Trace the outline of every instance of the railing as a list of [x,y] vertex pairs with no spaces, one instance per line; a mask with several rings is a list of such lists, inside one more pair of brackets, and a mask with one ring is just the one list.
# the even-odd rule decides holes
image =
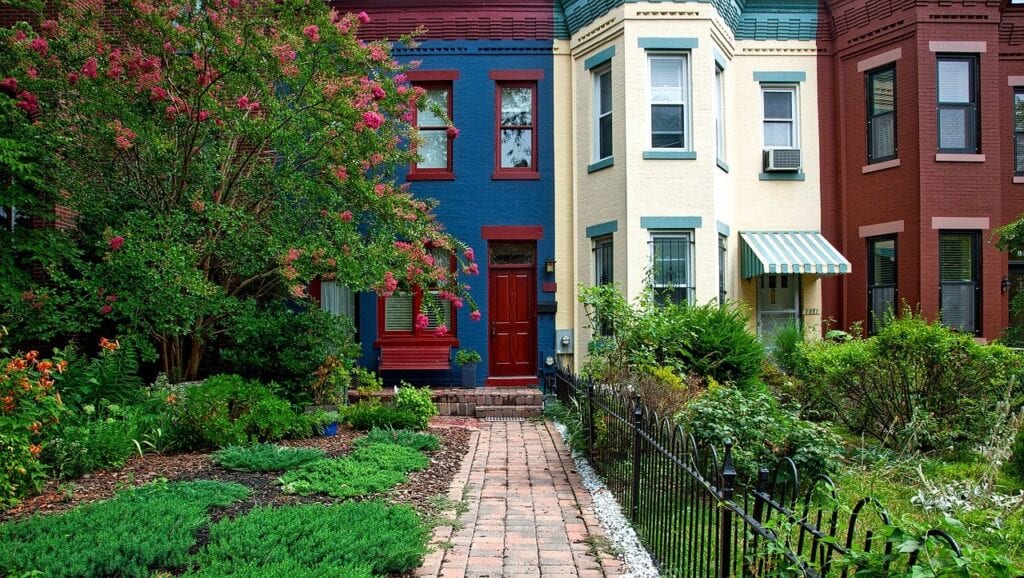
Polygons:
[[[882,553],[883,571],[900,566],[914,566],[919,552],[900,555],[879,533],[892,524],[883,506],[872,498],[861,499],[848,513],[841,510],[834,482],[822,474],[803,486],[797,469],[791,459],[783,458],[773,472],[762,468],[753,483],[739,483],[732,462],[732,444],[727,445],[721,458],[714,447],[699,445],[693,436],[667,418],[657,416],[626,390],[581,379],[560,367],[546,384],[580,423],[589,461],[619,502],[638,535],[666,577],[713,577],[786,575],[811,577],[852,576],[855,570],[839,562],[852,550]],[[927,533],[959,557],[961,549],[953,538],[938,529]]]

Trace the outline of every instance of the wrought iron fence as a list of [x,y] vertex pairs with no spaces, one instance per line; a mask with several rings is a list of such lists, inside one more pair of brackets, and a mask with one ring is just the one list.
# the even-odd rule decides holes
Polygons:
[[[578,421],[575,430],[585,437],[587,458],[619,502],[638,535],[666,577],[710,577],[800,575],[814,578],[852,575],[856,569],[841,561],[852,550],[881,553],[882,571],[915,565],[919,552],[899,554],[881,532],[892,525],[886,510],[876,499],[863,498],[851,510],[841,509],[834,482],[823,474],[803,484],[793,461],[784,457],[773,471],[761,468],[756,480],[739,480],[731,459],[732,444],[726,446],[721,457],[714,447],[698,444],[694,436],[668,418],[658,416],[643,405],[638,394],[630,395],[627,389],[586,381],[559,366],[547,385]],[[927,533],[958,557],[961,551],[954,538],[937,529]]]

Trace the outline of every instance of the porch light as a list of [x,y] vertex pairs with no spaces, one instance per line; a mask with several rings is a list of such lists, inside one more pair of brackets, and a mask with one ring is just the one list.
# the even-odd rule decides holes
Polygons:
[[1011,287],[1011,282],[1007,275],[1003,275],[1000,286],[1002,293],[1007,293]]
[[552,258],[548,257],[544,262],[545,268],[545,272],[549,274],[554,274],[555,270],[556,261]]

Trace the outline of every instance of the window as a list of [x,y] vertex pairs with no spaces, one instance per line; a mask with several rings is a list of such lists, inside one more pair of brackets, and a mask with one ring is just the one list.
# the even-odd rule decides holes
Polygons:
[[0,230],[12,232],[17,228],[24,227],[30,227],[32,219],[28,214],[18,210],[17,207],[8,205],[0,205]]
[[498,124],[496,172],[512,176],[519,172],[523,176],[537,177],[536,86],[536,82],[502,82],[497,85]]
[[[595,238],[593,247],[594,259],[594,282],[595,286],[614,284],[613,261],[613,238],[610,234],[606,236]],[[613,328],[609,319],[598,319],[596,328],[598,335],[605,336],[609,336],[613,334]]]
[[726,157],[725,151],[724,104],[724,70],[720,67],[716,65],[714,74],[713,95],[713,114],[715,126],[716,152],[716,156],[717,160],[724,161]]
[[611,157],[613,153],[612,144],[612,101],[611,70],[610,65],[597,70],[593,72],[594,80],[593,100],[594,106],[594,149],[593,160],[597,161]]
[[727,297],[726,284],[726,274],[727,254],[728,238],[724,235],[719,235],[718,240],[719,279],[719,304],[724,305]]
[[980,295],[978,257],[979,234],[975,232],[941,232],[939,239],[940,307],[941,320],[944,325],[967,332],[979,333],[978,314],[980,310]]
[[686,108],[688,100],[688,57],[684,55],[653,55],[649,57],[651,117],[651,148],[689,149],[688,112]]
[[[383,338],[394,337],[413,337],[424,338],[435,337],[434,330],[443,323],[449,331],[444,337],[454,336],[452,304],[440,297],[438,291],[416,288],[411,290],[397,291],[389,297],[381,297],[378,301],[378,335]],[[441,249],[432,249],[431,254],[437,262],[449,261],[453,271],[455,261],[449,252]],[[419,313],[425,314],[428,321],[426,327],[420,328],[416,327],[416,318]]]
[[419,159],[413,166],[409,176],[413,179],[454,179],[452,159],[452,139],[447,132],[448,124],[447,120],[452,118],[452,86],[450,82],[441,83],[416,83],[425,90],[426,104],[423,110],[417,110],[415,123],[419,131],[420,141],[416,148]]
[[652,234],[651,244],[652,256],[652,279],[656,302],[660,304],[675,303],[693,303],[693,295],[692,232],[676,232],[674,233],[660,233]]
[[869,309],[867,323],[869,334],[876,334],[887,315],[896,313],[897,300],[897,282],[898,276],[896,242],[896,236],[888,236],[868,239],[868,305]]
[[763,130],[764,148],[768,149],[779,148],[793,149],[798,148],[797,137],[796,106],[796,87],[762,86],[763,119]]
[[973,56],[947,56],[938,56],[938,147],[940,151],[955,153],[980,153],[979,138],[980,115],[978,113],[977,67],[979,61]]
[[868,164],[896,158],[896,118],[895,65],[884,68],[867,72],[867,114]]
[[1024,89],[1017,88],[1014,93],[1013,113],[1014,117],[1014,171],[1015,175],[1024,175]]

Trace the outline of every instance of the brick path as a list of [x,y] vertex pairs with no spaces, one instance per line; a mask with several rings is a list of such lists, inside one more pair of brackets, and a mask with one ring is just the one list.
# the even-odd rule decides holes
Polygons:
[[589,493],[583,489],[571,457],[560,436],[551,423],[540,421],[520,422],[481,422],[480,430],[474,433],[467,457],[448,494],[455,500],[466,499],[470,509],[459,518],[461,529],[439,528],[435,534],[436,542],[448,542],[449,549],[440,548],[428,557],[417,575],[450,578],[474,578],[572,576],[583,578],[618,577],[624,572],[621,562],[601,547],[595,555],[592,543],[607,544],[603,539],[605,534],[598,524]]

